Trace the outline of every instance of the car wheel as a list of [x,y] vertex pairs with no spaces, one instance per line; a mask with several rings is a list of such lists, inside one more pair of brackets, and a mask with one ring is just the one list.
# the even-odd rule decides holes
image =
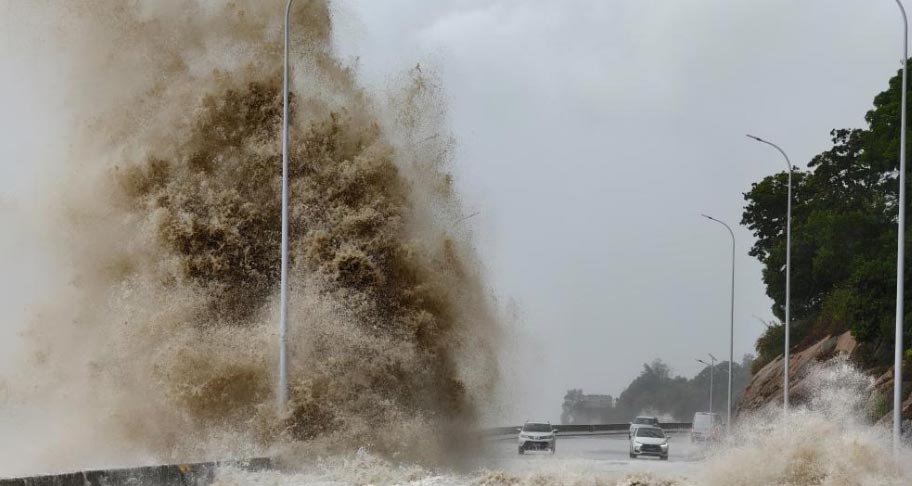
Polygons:
[[660,459],[663,460],[667,461],[668,459],[668,455],[663,455],[665,456],[661,456]]
[[552,446],[550,449],[550,452],[552,455],[556,453],[556,446]]
[[630,453],[629,455],[631,459],[636,459],[637,457],[637,455],[633,453]]
[[518,454],[521,455],[525,454],[523,453],[525,452],[523,447],[521,446],[519,446],[518,450]]

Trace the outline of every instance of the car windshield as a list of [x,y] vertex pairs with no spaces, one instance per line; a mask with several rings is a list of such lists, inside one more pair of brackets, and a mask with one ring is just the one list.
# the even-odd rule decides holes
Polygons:
[[635,424],[653,424],[658,423],[658,420],[654,418],[646,417],[637,417],[634,421]]
[[536,423],[526,423],[523,428],[523,432],[551,432],[552,428],[550,424]]
[[661,438],[665,437],[664,433],[662,429],[654,428],[638,428],[636,435],[638,437]]

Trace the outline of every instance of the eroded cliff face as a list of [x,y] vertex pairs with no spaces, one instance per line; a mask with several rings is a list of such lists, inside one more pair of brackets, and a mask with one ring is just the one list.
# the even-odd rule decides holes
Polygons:
[[[790,357],[789,375],[790,379],[790,404],[797,406],[803,405],[809,401],[813,392],[806,379],[811,369],[818,364],[832,360],[843,360],[856,361],[861,351],[850,332],[835,336],[829,336],[801,351],[793,352]],[[737,405],[737,414],[756,411],[772,406],[781,407],[783,399],[784,360],[781,355],[754,374]],[[871,378],[871,385],[867,388],[868,414],[870,419],[882,424],[891,422],[893,383],[893,367],[885,370],[865,370]],[[912,394],[908,394],[903,403],[902,414],[905,427],[909,427],[912,417]],[[912,376],[907,369],[904,375],[904,391],[912,387]]]

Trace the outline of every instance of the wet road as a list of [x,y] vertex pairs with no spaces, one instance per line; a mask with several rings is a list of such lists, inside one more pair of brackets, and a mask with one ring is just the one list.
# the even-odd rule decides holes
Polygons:
[[623,474],[641,472],[654,473],[663,476],[687,476],[698,468],[705,452],[702,445],[690,443],[689,433],[672,434],[669,443],[669,461],[662,461],[654,457],[629,458],[629,445],[626,434],[614,435],[564,437],[558,436],[557,453],[553,455],[547,452],[528,452],[522,456],[517,453],[516,439],[499,439],[491,442],[491,458],[485,463],[486,467],[514,474],[564,474],[570,471],[579,474]]

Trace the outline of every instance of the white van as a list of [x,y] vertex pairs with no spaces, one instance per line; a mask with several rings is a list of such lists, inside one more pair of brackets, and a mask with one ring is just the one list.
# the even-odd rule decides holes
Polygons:
[[691,438],[692,442],[711,440],[717,440],[721,438],[721,421],[719,415],[715,413],[697,412],[694,416],[692,425]]

